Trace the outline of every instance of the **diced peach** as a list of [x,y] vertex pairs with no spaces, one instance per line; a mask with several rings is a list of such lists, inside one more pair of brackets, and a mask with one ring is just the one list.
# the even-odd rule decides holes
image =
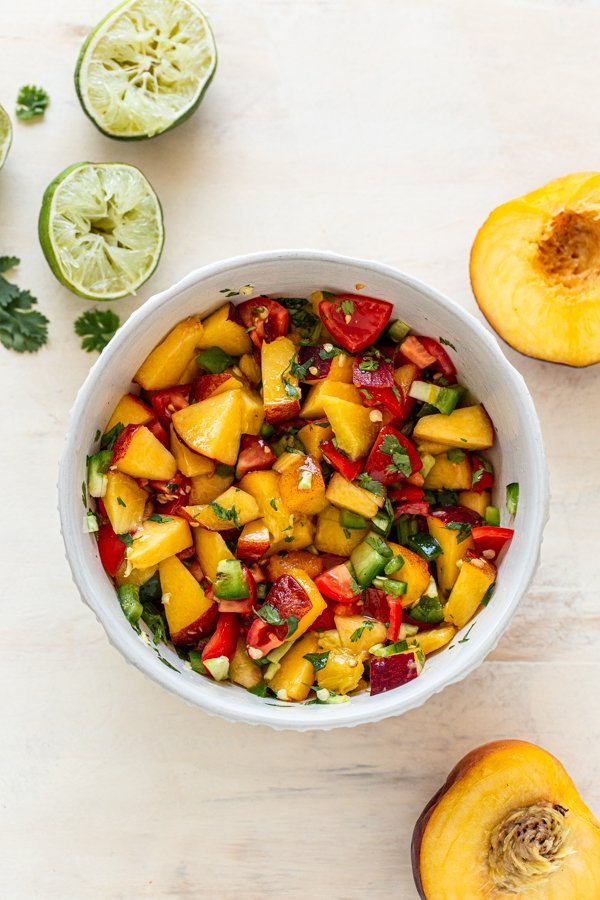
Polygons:
[[189,384],[200,374],[200,370],[195,355],[190,361],[177,380],[177,385],[185,385]]
[[446,452],[437,456],[434,464],[425,478],[424,487],[431,490],[468,490],[471,486],[472,477],[471,464],[468,456],[465,452],[461,461],[453,462],[448,457]]
[[438,443],[433,441],[424,440],[418,442],[417,447],[419,453],[423,456],[427,454],[435,457],[441,454],[445,454],[448,449],[447,445]]
[[496,571],[495,566],[483,558],[471,555],[463,559],[458,576],[444,609],[444,619],[458,628],[462,628],[474,615],[489,589],[496,579]]
[[325,419],[318,422],[309,422],[299,430],[297,436],[303,445],[307,453],[319,462],[323,459],[323,453],[321,447],[322,443],[332,439],[333,435],[333,431],[329,423]]
[[301,637],[325,609],[327,604],[313,581],[305,572],[298,568],[294,570],[290,571],[289,575],[295,579],[306,592],[311,602],[311,607],[299,620],[297,629],[292,637],[294,642]]
[[167,481],[175,476],[177,469],[177,464],[173,456],[145,425],[129,425],[121,432],[114,447],[112,463],[118,470],[135,478],[145,478],[158,481]]
[[181,517],[169,516],[160,522],[146,519],[143,524],[141,534],[135,536],[132,544],[127,548],[126,555],[129,562],[133,568],[142,569],[157,565],[163,560],[187,549],[193,545],[191,530],[187,521]]
[[352,384],[332,380],[328,378],[310,388],[306,399],[301,410],[301,414],[302,418],[317,419],[327,417],[324,406],[324,400],[327,398],[336,397],[356,404],[360,404],[361,398],[357,388]]
[[233,657],[230,662],[229,671],[229,678],[232,682],[241,686],[247,689],[254,687],[262,681],[262,670],[248,655],[245,642],[242,637],[238,637],[236,649]]
[[366,619],[360,615],[353,616],[335,616],[335,623],[340,639],[340,643],[343,648],[361,656],[377,643],[385,643],[387,630],[383,623],[370,619]]
[[194,357],[197,347],[201,346],[203,328],[199,319],[194,316],[186,319],[179,323],[175,327],[159,345],[153,350],[142,364],[135,375],[133,380],[139,384],[146,390],[157,390],[169,387],[177,383],[181,375]]
[[214,500],[228,488],[233,482],[233,472],[230,474],[223,474],[216,470],[213,474],[208,475],[192,476],[191,481],[190,503],[193,505],[202,505],[208,503]]
[[170,435],[170,446],[171,452],[175,459],[179,470],[187,477],[191,477],[201,475],[209,475],[213,473],[215,469],[215,463],[211,460],[194,452],[187,447],[184,443],[180,441],[172,425],[171,424]]
[[281,336],[270,342],[263,342],[261,352],[262,386],[265,417],[268,423],[276,423],[288,420],[297,416],[300,408],[301,393],[297,376],[291,374],[292,363],[297,362],[296,348],[289,338]]
[[217,531],[210,531],[202,527],[192,528],[195,549],[197,557],[204,574],[209,581],[214,582],[216,578],[217,565],[223,560],[235,558],[233,554],[229,549],[223,537]]
[[193,402],[199,402],[213,396],[224,393],[231,390],[241,390],[243,386],[241,379],[236,377],[231,371],[212,374],[202,374],[195,379],[192,388],[192,396]]
[[289,574],[292,569],[296,568],[300,568],[313,580],[321,574],[323,570],[323,563],[321,557],[305,550],[298,550],[275,555],[270,557],[267,564],[266,571],[268,580],[273,582],[279,577],[284,574]]
[[266,554],[269,549],[271,540],[269,531],[264,519],[257,519],[246,524],[243,528],[238,540],[236,550],[236,555],[241,559],[249,561],[257,561]]
[[107,486],[103,501],[111,525],[116,534],[123,534],[135,531],[141,525],[148,496],[147,491],[140,487],[133,477],[118,471],[108,471],[107,476]]
[[368,409],[359,404],[336,397],[325,397],[323,401],[325,415],[331,424],[339,449],[347,454],[351,460],[357,460],[367,456],[375,440],[381,425],[381,419],[375,421],[371,419],[378,411]]
[[323,553],[328,553],[345,557],[349,557],[352,551],[366,536],[368,529],[344,529],[340,523],[340,510],[333,506],[328,506],[318,517],[314,542],[316,549]]
[[443,444],[465,450],[481,450],[491,448],[494,442],[494,431],[492,423],[483,406],[476,405],[455,409],[450,415],[436,414],[422,417],[416,423],[413,434],[414,439],[418,443],[424,440]]
[[356,689],[364,671],[364,664],[360,656],[347,649],[341,648],[330,650],[325,666],[318,671],[316,677],[319,687],[344,695]]
[[353,356],[341,352],[331,359],[331,366],[327,378],[331,382],[339,382],[348,384],[352,384],[353,378],[353,372],[354,360]]
[[295,460],[293,465],[288,467],[281,475],[279,483],[281,496],[285,507],[293,514],[315,515],[322,511],[328,504],[325,495],[325,483],[320,466],[311,457],[300,454],[294,454]]
[[295,515],[293,518],[293,524],[291,528],[285,531],[279,540],[272,542],[269,553],[284,551],[297,551],[302,550],[310,546],[313,542],[315,529],[312,521],[309,517],[301,515]]
[[192,645],[201,637],[196,626],[215,601],[208,597],[201,586],[184,564],[174,555],[160,562],[159,571],[164,608],[172,642],[176,645]]
[[136,396],[132,394],[126,394],[120,399],[103,431],[109,432],[114,426],[120,423],[124,426],[132,424],[140,424],[145,425],[154,418],[154,413],[152,409],[144,403]]
[[199,506],[184,506],[184,511],[190,520],[205,528],[214,531],[227,531],[241,526],[260,517],[258,505],[251,495],[237,487],[231,487],[208,504]]
[[416,640],[423,653],[427,655],[435,651],[448,644],[456,634],[457,630],[455,626],[451,625],[442,625],[441,627],[435,628],[427,631],[421,632],[415,636],[414,640]]
[[173,426],[179,438],[193,451],[227,465],[234,465],[237,458],[241,436],[242,410],[242,403],[239,390],[232,390],[191,405],[174,413],[172,417]]
[[124,559],[115,575],[115,583],[119,586],[126,584],[134,585],[140,587],[147,583],[154,575],[158,569],[157,564],[144,569],[132,569],[126,574],[129,567],[126,559]]
[[428,564],[416,553],[408,548],[392,542],[388,541],[388,545],[393,552],[394,556],[401,555],[404,561],[403,566],[388,577],[406,583],[407,587],[406,592],[401,598],[403,608],[408,608],[416,604],[429,584],[430,576]]
[[487,508],[491,502],[491,496],[489,491],[475,491],[465,490],[458,493],[458,503],[462,506],[471,509],[483,518]]
[[241,390],[242,410],[242,423],[241,421],[242,434],[259,435],[265,416],[265,412],[262,399],[259,394],[245,387]]
[[416,365],[409,363],[399,367],[395,370],[394,377],[395,383],[402,391],[405,397],[408,396],[410,388],[413,382],[418,378],[419,370]]
[[427,523],[430,534],[437,540],[442,549],[442,553],[436,560],[438,586],[444,594],[448,593],[452,588],[458,577],[459,571],[457,564],[474,546],[473,540],[470,535],[459,542],[457,531],[446,527],[440,519],[432,516],[427,516]]
[[250,384],[256,387],[261,381],[261,370],[259,365],[255,358],[253,353],[246,353],[241,356],[238,364],[241,371]]
[[280,476],[271,470],[248,472],[240,482],[240,488],[252,495],[257,503],[260,517],[263,518],[274,540],[277,541],[289,533],[292,522],[290,512],[285,507],[281,498],[279,483]]
[[236,322],[232,316],[232,305],[227,303],[212,314],[203,321],[204,330],[198,348],[207,349],[213,346],[220,347],[224,352],[236,357],[251,352],[251,341],[243,326]]
[[314,680],[314,673],[312,663],[304,658],[308,654],[318,652],[318,636],[314,632],[306,635],[296,642],[286,653],[281,662],[278,670],[270,682],[271,689],[281,696],[281,699],[288,699],[292,701],[302,701],[306,700]]
[[347,509],[370,520],[384,504],[385,500],[383,494],[379,496],[346,479],[339,473],[335,472],[330,479],[326,492],[326,499],[333,505],[341,509]]

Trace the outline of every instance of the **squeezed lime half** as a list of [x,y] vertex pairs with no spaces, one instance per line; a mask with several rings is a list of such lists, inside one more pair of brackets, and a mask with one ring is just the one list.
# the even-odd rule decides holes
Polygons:
[[133,166],[119,163],[95,163],[83,162],[69,167],[56,177],[45,190],[39,220],[39,237],[44,254],[55,276],[73,292],[85,298],[96,300],[114,300],[134,293],[152,274],[159,261],[164,241],[162,209],[155,191],[140,170]]
[[76,89],[84,111],[104,134],[113,138],[133,140],[154,137],[180,124],[197,109],[216,69],[217,55],[214,37],[206,18],[200,9],[188,0],[126,0],[96,26],[85,41],[78,60],[75,75]]
[[0,169],[1,169],[5,161],[12,143],[12,126],[10,118],[4,108],[0,104]]

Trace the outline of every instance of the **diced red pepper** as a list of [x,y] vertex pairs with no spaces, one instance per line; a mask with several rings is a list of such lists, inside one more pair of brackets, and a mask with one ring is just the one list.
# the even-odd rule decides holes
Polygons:
[[395,385],[394,378],[393,351],[378,350],[372,348],[355,357],[353,367],[353,383],[358,387],[367,388],[370,392],[372,388],[391,388]]
[[319,555],[323,565],[323,571],[333,568],[343,563],[346,559],[345,557],[330,553],[323,553]]
[[475,511],[463,506],[458,505],[437,508],[430,511],[429,515],[440,520],[445,525],[452,523],[465,523],[476,527],[481,521],[481,516]]
[[411,362],[421,369],[431,368],[436,362],[436,357],[425,348],[420,339],[410,334],[400,345],[400,352],[407,361]]
[[350,571],[347,564],[343,564],[324,572],[315,579],[315,583],[320,592],[326,597],[335,601],[340,602],[348,601],[353,602],[357,597],[356,593],[352,585],[352,579]]
[[248,329],[253,329],[249,332],[252,340],[256,347],[260,348],[264,340],[268,343],[280,336],[285,336],[289,328],[289,314],[287,309],[276,301],[266,297],[262,296],[245,301],[237,306],[237,312],[242,322]]
[[[393,442],[397,449],[397,444],[405,450],[410,468],[409,475],[419,471],[422,467],[422,460],[413,442],[394,427],[387,425],[380,430],[366,463],[365,469],[372,478],[384,484],[390,484],[409,477],[394,467],[392,455],[382,451],[381,447],[387,437],[395,439]],[[392,442],[387,440],[386,444]]]
[[267,655],[271,650],[276,648],[282,644],[286,638],[287,632],[287,625],[278,626],[270,625],[257,617],[249,627],[246,637],[246,642],[248,651],[251,658],[261,658]]
[[152,392],[149,395],[150,402],[155,413],[160,423],[167,432],[170,427],[172,413],[177,411],[189,405],[190,384],[186,385],[176,386]]
[[354,354],[374,343],[387,325],[393,309],[392,304],[382,300],[350,294],[340,294],[331,299],[324,299],[319,305],[319,314],[323,323],[339,345]]
[[496,526],[486,526],[474,527],[471,533],[477,552],[490,561],[496,560],[503,548],[512,540],[514,533],[513,529]]
[[362,459],[355,461],[350,460],[346,455],[336,448],[331,440],[321,443],[321,449],[324,456],[328,463],[348,480],[352,482],[362,471],[366,460]]
[[109,522],[99,527],[97,539],[98,543],[98,550],[101,562],[105,570],[109,576],[114,577],[123,559],[125,552],[125,544],[119,539]]
[[276,457],[273,451],[264,439],[253,435],[242,435],[241,443],[241,447],[236,466],[236,479],[240,480],[247,472],[270,469],[275,461]]
[[397,504],[394,508],[394,519],[397,520],[400,516],[404,515],[427,516],[429,512],[429,504],[425,501],[418,502],[408,502]]
[[389,607],[389,624],[387,634],[387,639],[393,642],[397,641],[399,637],[403,614],[402,605],[400,600],[387,596]]
[[456,379],[456,369],[452,360],[444,348],[438,341],[433,338],[424,336],[419,336],[418,340],[428,353],[434,357],[435,363],[427,367],[433,369],[443,375],[449,383],[455,383]]
[[375,619],[385,624],[389,622],[390,611],[387,596],[384,592],[376,588],[367,588],[363,594],[363,614],[367,617]]
[[234,613],[220,612],[215,631],[206,644],[202,653],[202,661],[224,657],[231,661],[236,649],[239,626],[237,617]]
[[494,476],[493,471],[490,472],[486,470],[486,466],[491,469],[491,463],[473,452],[471,460],[472,468],[472,485],[471,490],[475,492],[481,492],[485,490],[490,490],[494,484]]
[[392,503],[401,502],[399,503],[414,502],[418,502],[424,500],[424,491],[422,488],[409,484],[405,484],[401,487],[392,489],[388,492],[388,497]]

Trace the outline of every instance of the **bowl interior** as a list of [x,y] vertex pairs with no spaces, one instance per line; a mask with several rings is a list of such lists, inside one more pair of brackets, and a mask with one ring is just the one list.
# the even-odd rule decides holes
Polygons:
[[[151,299],[130,318],[95,364],[79,393],[72,414],[59,478],[59,507],[68,560],[81,595],[103,625],[112,643],[138,668],[190,702],[228,719],[301,730],[359,724],[397,714],[421,704],[427,697],[470,672],[496,644],[528,586],[537,562],[547,511],[546,467],[540,428],[533,403],[523,381],[502,355],[495,340],[473,317],[425,285],[386,266],[312,251],[284,251],[237,258],[197,270],[172,288]],[[86,454],[91,453],[96,429],[102,429],[120,396],[129,390],[131,377],[150,350],[179,320],[192,313],[208,314],[224,302],[224,290],[236,291],[249,283],[257,294],[304,296],[317,289],[355,293],[357,284],[365,284],[362,293],[394,302],[395,314],[408,322],[415,332],[448,339],[454,346],[459,378],[485,406],[496,428],[496,446],[490,454],[496,471],[495,504],[503,508],[505,484],[518,481],[521,488],[515,536],[501,564],[497,588],[491,603],[453,640],[452,645],[429,659],[420,678],[394,691],[374,697],[360,695],[343,704],[295,706],[257,698],[237,686],[214,683],[185,669],[181,660],[167,646],[154,647],[132,630],[122,613],[113,588],[100,565],[94,536],[83,533],[81,487],[85,477]],[[502,524],[509,522],[504,510]]]

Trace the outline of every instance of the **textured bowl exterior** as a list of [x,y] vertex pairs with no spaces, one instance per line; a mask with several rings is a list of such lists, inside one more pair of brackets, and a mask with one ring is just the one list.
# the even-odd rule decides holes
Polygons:
[[[471,315],[433,289],[389,266],[318,251],[286,250],[253,254],[225,260],[197,269],[169,289],[151,298],[130,317],[95,363],[78,394],[70,416],[69,427],[59,472],[59,511],[67,559],[80,594],[104,628],[112,644],[139,670],[205,712],[235,721],[301,731],[353,726],[378,721],[422,705],[431,695],[460,680],[480,664],[495,647],[526,592],[537,567],[549,501],[547,468],[541,431],[534,404],[522,377],[506,360],[493,336]],[[196,312],[205,316],[223,303],[223,289],[237,290],[245,284],[253,285],[257,293],[302,297],[317,289],[354,293],[357,282],[365,285],[363,293],[394,302],[395,315],[409,322],[416,332],[445,337],[455,345],[459,379],[483,402],[496,427],[497,443],[491,454],[499,486],[518,481],[521,489],[514,538],[501,565],[501,574],[493,600],[455,638],[453,647],[428,660],[422,676],[399,689],[373,697],[360,695],[343,704],[302,706],[258,698],[234,685],[212,682],[186,669],[173,651],[162,645],[159,654],[133,631],[121,610],[113,587],[100,565],[94,536],[83,532],[81,486],[85,478],[86,455],[91,451],[95,430],[102,429],[120,396],[129,389],[132,375],[155,344],[181,319]],[[460,644],[460,640],[468,630],[470,639]]]

